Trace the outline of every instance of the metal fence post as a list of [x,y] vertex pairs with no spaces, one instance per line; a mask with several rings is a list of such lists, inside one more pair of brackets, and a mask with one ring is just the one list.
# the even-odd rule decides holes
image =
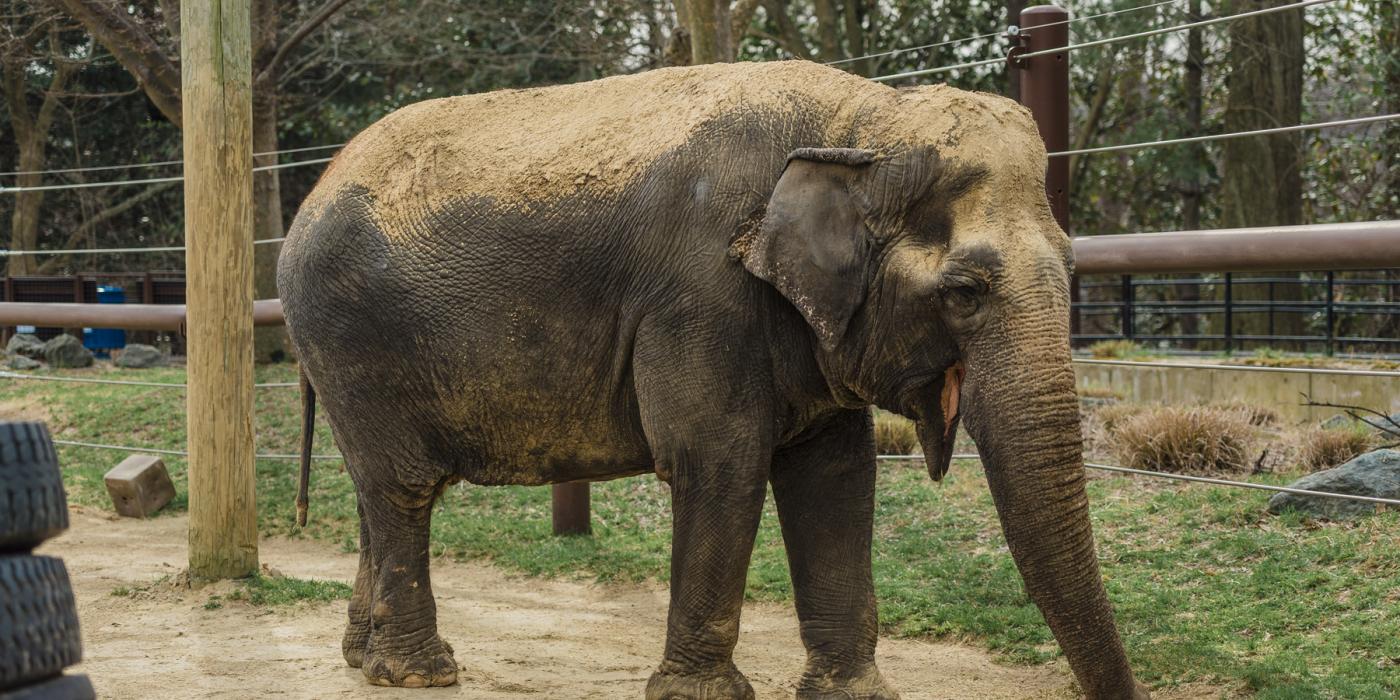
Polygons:
[[1326,344],[1325,353],[1328,357],[1335,353],[1335,308],[1334,301],[1335,271],[1327,271],[1326,276],[1326,297],[1325,301],[1326,315]]
[[1225,352],[1228,356],[1233,350],[1233,280],[1232,273],[1227,272],[1224,277],[1225,278],[1224,293],[1224,330]]
[[1135,316],[1134,311],[1135,289],[1131,275],[1122,275],[1121,280],[1122,324],[1122,334],[1125,339],[1130,341],[1134,339],[1135,331]]
[[553,535],[584,535],[591,534],[590,511],[590,483],[586,481],[575,481],[552,485],[552,517]]

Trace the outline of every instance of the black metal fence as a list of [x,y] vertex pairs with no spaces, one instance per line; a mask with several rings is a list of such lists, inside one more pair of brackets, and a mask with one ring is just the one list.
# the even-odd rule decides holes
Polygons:
[[1212,275],[1150,275],[1092,276],[1078,280],[1074,312],[1074,346],[1083,347],[1102,340],[1131,340],[1154,351],[1193,353],[1227,353],[1265,348],[1332,355],[1394,356],[1400,353],[1400,270],[1294,273],[1228,273]]

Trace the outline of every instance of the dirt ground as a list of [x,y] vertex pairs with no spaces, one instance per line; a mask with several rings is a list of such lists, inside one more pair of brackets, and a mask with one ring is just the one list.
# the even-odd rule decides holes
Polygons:
[[[661,587],[619,586],[513,577],[483,563],[434,562],[432,573],[442,635],[455,646],[462,672],[457,687],[426,690],[381,689],[367,685],[359,670],[345,666],[338,647],[345,613],[345,601],[267,608],[226,601],[221,609],[204,609],[211,595],[230,591],[227,583],[192,591],[153,581],[178,575],[186,561],[185,518],[167,517],[138,522],[75,507],[72,530],[43,547],[43,553],[64,557],[76,591],[83,633],[85,662],[75,670],[89,674],[102,698],[246,698],[270,696],[293,698],[639,698],[662,650],[667,593]],[[960,645],[883,638],[878,651],[881,669],[907,700],[1065,698],[1075,697],[1064,663],[1024,668],[999,664],[985,651]],[[748,604],[735,660],[763,699],[791,698],[803,658],[792,608],[783,604]],[[272,539],[261,542],[261,562],[289,576],[352,581],[357,559],[324,542]],[[1155,696],[1172,700],[1219,697],[1218,690],[1184,688]],[[146,589],[128,596],[111,595],[119,587]]]

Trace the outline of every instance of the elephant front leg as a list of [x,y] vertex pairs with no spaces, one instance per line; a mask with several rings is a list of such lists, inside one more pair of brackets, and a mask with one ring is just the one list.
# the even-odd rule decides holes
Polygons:
[[900,697],[885,681],[876,666],[874,655],[878,634],[878,620],[872,580],[871,559],[875,456],[870,414],[864,411],[847,411],[834,418],[820,433],[800,444],[775,454],[772,482],[793,582],[801,636],[809,657],[797,690],[798,700],[892,700]]
[[755,696],[749,682],[733,663],[732,654],[737,641],[747,570],[764,498],[766,469],[760,468],[758,458],[735,463],[716,456],[715,460],[676,464],[672,470],[673,514],[673,542],[669,612],[664,660],[650,679],[646,691],[647,700],[749,700]]
[[402,494],[386,495],[365,504],[364,511],[369,523],[372,588],[368,612],[369,638],[363,656],[361,670],[370,682],[378,685],[412,687],[445,686],[457,683],[457,667],[450,647],[438,636],[435,605],[429,580],[428,541],[430,515],[434,491],[423,494]]

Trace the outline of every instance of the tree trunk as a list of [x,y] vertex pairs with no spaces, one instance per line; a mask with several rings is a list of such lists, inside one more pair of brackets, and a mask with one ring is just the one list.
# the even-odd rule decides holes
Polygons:
[[[253,180],[254,240],[264,240],[284,237],[278,170],[255,172]],[[277,100],[273,90],[263,90],[254,94],[252,140],[254,153],[267,153],[277,150]],[[254,286],[256,299],[277,298],[276,267],[281,247],[281,243],[254,245]],[[281,326],[260,327],[255,330],[255,360],[260,363],[281,361],[289,358],[290,347],[285,328]],[[275,154],[254,158],[254,166],[275,165],[278,159]]]
[[816,17],[820,49],[820,56],[823,61],[831,61],[846,58],[842,54],[839,38],[838,21],[834,0],[814,0],[814,12]]
[[[1188,30],[1184,81],[1183,88],[1185,101],[1187,134],[1194,136],[1203,134],[1203,102],[1202,98],[1204,55],[1201,28]],[[1184,230],[1201,230],[1201,205],[1205,156],[1203,147],[1199,144],[1186,144],[1187,172],[1181,187]],[[1199,317],[1194,313],[1179,315],[1181,335],[1197,335],[1200,331]],[[1193,284],[1183,284],[1176,287],[1176,296],[1179,301],[1193,303],[1200,300],[1200,287]],[[1188,22],[1195,22],[1201,20],[1201,0],[1190,0],[1188,7]],[[1199,349],[1198,344],[1193,344],[1193,349]]]
[[[845,0],[843,4],[843,14],[845,25],[845,36],[847,53],[849,57],[854,58],[863,56],[867,53],[866,49],[864,27],[865,9],[861,0]],[[849,70],[855,74],[871,78],[871,61],[868,57],[849,62]]]
[[733,43],[731,36],[732,24],[728,0],[690,0],[687,4],[688,12],[691,48],[691,61],[693,65],[720,62],[732,62],[734,54]]
[[[1228,95],[1224,119],[1227,133],[1299,124],[1301,117],[1304,56],[1303,47],[1304,25],[1300,11],[1287,11],[1243,19],[1230,24]],[[1298,132],[1222,140],[1222,222],[1227,228],[1303,224],[1301,163],[1302,137]],[[1279,313],[1275,332],[1285,335],[1303,335],[1305,321],[1300,313]],[[1239,333],[1257,335],[1265,332],[1266,314],[1248,314],[1241,318]],[[1289,0],[1236,0],[1229,12],[1238,13],[1286,4]],[[1276,301],[1302,299],[1302,285],[1277,285]]]
[[[1376,48],[1379,54],[1377,62],[1381,69],[1377,89],[1383,100],[1383,113],[1400,113],[1400,0],[1375,0],[1375,10],[1377,31]],[[1400,152],[1400,121],[1385,122],[1380,152],[1392,154],[1387,166],[1383,218],[1400,218],[1400,160],[1392,156]]]
[[[52,78],[37,113],[30,109],[26,93],[26,60],[5,60],[0,80],[0,94],[4,95],[9,108],[10,123],[16,140],[18,170],[27,173],[16,176],[16,187],[32,187],[42,184],[42,175],[34,171],[42,170],[46,161],[48,134],[55,117],[59,101],[69,79],[81,67],[73,61],[60,59],[57,31],[51,27],[49,35],[55,66]],[[40,214],[45,192],[16,192],[9,245],[10,250],[33,250],[37,248]],[[38,261],[33,255],[9,256],[7,271],[9,275],[35,274]],[[24,48],[32,48],[32,42]]]

